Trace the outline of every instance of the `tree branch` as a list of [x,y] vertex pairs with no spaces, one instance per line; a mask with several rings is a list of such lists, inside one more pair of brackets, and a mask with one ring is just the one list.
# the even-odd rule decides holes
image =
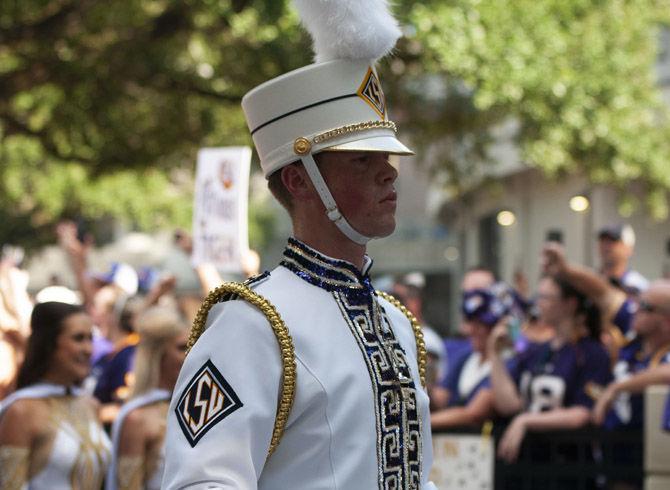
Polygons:
[[19,134],[32,137],[37,138],[46,152],[57,159],[67,161],[73,161],[88,165],[95,163],[93,159],[73,154],[67,155],[62,153],[50,138],[48,132],[44,130],[34,130],[8,113],[1,113],[0,120],[5,129],[4,133],[9,136]]
[[46,32],[52,32],[61,27],[71,13],[81,10],[87,2],[83,1],[72,0],[72,1],[53,2],[50,6],[59,3],[55,10],[42,19],[35,23],[31,24],[17,22],[11,25],[7,28],[0,28],[0,44],[11,45],[30,39],[44,39]]

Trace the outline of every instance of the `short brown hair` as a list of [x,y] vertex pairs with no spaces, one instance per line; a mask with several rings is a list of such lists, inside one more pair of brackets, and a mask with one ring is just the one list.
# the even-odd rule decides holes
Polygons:
[[[284,184],[281,177],[282,169],[291,165],[302,165],[301,161],[297,160],[273,172],[268,178],[268,187],[272,194],[278,201],[289,213],[291,216],[294,206],[293,197]],[[318,167],[320,167],[321,161],[321,155],[327,152],[322,152],[312,155]]]
[[[268,178],[268,187],[271,192],[277,201],[291,214],[294,206],[293,197],[282,181],[282,167],[271,174]],[[294,162],[289,165],[295,165],[298,162]]]

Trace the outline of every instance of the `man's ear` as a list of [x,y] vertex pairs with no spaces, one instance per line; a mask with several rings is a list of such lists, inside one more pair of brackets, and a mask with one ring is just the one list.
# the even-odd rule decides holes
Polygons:
[[302,164],[295,163],[286,166],[281,169],[281,180],[288,192],[297,200],[309,200],[313,198],[315,194],[315,190],[310,179]]

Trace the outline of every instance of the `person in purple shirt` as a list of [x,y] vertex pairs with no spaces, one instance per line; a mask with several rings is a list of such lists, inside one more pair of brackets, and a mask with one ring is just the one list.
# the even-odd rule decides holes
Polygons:
[[632,326],[636,311],[637,311],[637,303],[636,299],[629,297],[624,298],[620,296],[620,306],[616,309],[611,321],[612,325],[618,328],[625,339],[629,340],[634,336],[632,332]]
[[[452,372],[458,368],[458,366],[465,356],[469,355],[472,351],[470,335],[471,325],[467,320],[466,315],[462,315],[461,320],[458,326],[457,336],[445,338],[443,341],[446,353],[446,361],[444,364],[444,371],[443,380]],[[472,291],[479,290],[485,290],[496,284],[496,278],[494,273],[485,267],[481,266],[475,266],[468,269],[463,276],[460,286],[464,301],[467,294]],[[440,410],[446,408],[449,404],[449,399],[450,395],[442,384],[438,384],[433,389],[431,395],[431,411]]]
[[653,352],[648,351],[641,337],[637,337],[620,350],[619,358],[614,368],[614,375],[615,379],[607,388],[601,396],[602,401],[596,406],[600,411],[604,404],[612,406],[603,421],[599,412],[594,409],[594,421],[599,423],[603,422],[604,427],[610,429],[616,429],[621,427],[639,429],[643,428],[644,414],[644,398],[642,392],[637,392],[621,389],[621,383],[629,379],[634,375],[655,367],[661,364],[666,364],[670,362],[670,346],[666,345],[661,347]]
[[447,395],[447,408],[431,413],[431,425],[433,429],[444,429],[449,427],[479,424],[493,414],[493,400],[489,382],[490,364],[487,358],[486,343],[492,328],[504,317],[508,315],[514,302],[511,289],[500,283],[487,288],[463,291],[462,311],[469,335],[469,348],[458,354],[442,385]]
[[[663,362],[638,371],[621,380],[612,382],[599,398],[593,410],[594,423],[601,424],[612,427],[612,412],[618,414],[616,420],[619,424],[614,427],[641,427],[643,422],[642,417],[644,412],[643,403],[644,399],[642,394],[647,387],[654,385],[670,385],[670,363],[667,354],[662,358]],[[670,432],[670,396],[666,402],[662,422],[662,428]],[[628,403],[623,405],[624,409],[617,408],[618,397],[624,394],[628,395],[625,399]],[[634,401],[639,396],[640,406]],[[624,419],[622,413],[630,415]],[[628,420],[628,425],[623,424],[624,420]]]
[[499,457],[509,462],[516,461],[526,430],[576,429],[589,423],[595,394],[612,379],[608,353],[600,342],[600,316],[597,308],[569,284],[551,276],[546,276],[539,282],[537,304],[541,320],[554,327],[557,335],[549,342],[533,345],[516,356],[507,366],[499,352],[499,346],[509,335],[506,322],[500,322],[491,333],[486,347],[491,364],[491,383],[496,411],[503,416],[513,417],[499,443],[498,452]]
[[601,338],[608,348],[613,362],[618,358],[619,350],[629,342],[634,336],[632,325],[636,310],[636,296],[629,296],[621,289],[614,286],[601,274],[588,268],[567,261],[564,248],[560,244],[552,243],[547,243],[543,250],[543,266],[546,272],[561,278],[577,289],[599,307],[603,321],[603,333]]
[[637,296],[631,297],[611,285],[596,272],[567,262],[562,248],[548,244],[543,252],[545,269],[550,270],[578,288],[598,305],[606,322],[612,325],[607,331],[621,347],[614,351],[614,380],[602,391],[594,408],[592,418],[595,423],[611,429],[624,428],[636,429],[642,426],[644,413],[642,392],[647,385],[664,382],[662,375],[657,375],[654,371],[670,361],[670,280],[655,281]]
[[632,331],[635,335],[634,339],[621,349],[614,370],[615,379],[602,393],[594,410],[593,417],[596,424],[604,424],[608,428],[642,428],[644,411],[642,391],[651,384],[666,384],[670,382],[670,280],[656,281],[643,293],[635,304],[637,309],[632,322]]

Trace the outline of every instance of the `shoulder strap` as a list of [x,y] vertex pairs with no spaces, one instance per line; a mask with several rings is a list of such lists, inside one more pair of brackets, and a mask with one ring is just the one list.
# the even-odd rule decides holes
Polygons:
[[280,442],[295,396],[295,386],[297,373],[293,342],[287,327],[274,306],[266,299],[244,284],[232,282],[225,282],[208,294],[196,315],[188,341],[187,347],[189,351],[204,331],[208,314],[212,307],[218,303],[232,299],[240,299],[256,307],[267,318],[279,345],[283,366],[282,387],[278,404],[272,437],[268,453],[268,457],[272,454]]
[[382,291],[376,291],[376,294],[384,299],[400,310],[407,318],[410,322],[415,338],[417,354],[417,360],[420,380],[423,387],[426,388],[426,375],[427,353],[423,333],[419,324],[416,318],[401,302],[391,295]]
[[130,412],[136,409],[159,401],[170,400],[171,394],[168,390],[154,389],[150,391],[130,400],[122,406],[113,423],[111,433],[112,446],[111,459],[107,470],[105,488],[107,490],[118,490],[117,481],[117,476],[119,457],[118,453],[121,433],[125,419]]
[[71,395],[78,396],[82,394],[81,389],[67,386],[48,383],[37,383],[19,389],[0,402],[0,416],[15,402],[22,399],[34,399],[52,397]]

